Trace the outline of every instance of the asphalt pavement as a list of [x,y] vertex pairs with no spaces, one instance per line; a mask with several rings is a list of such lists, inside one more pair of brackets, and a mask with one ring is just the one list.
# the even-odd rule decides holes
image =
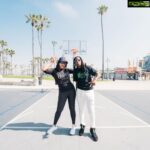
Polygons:
[[79,120],[78,104],[76,100],[76,106],[77,118],[76,123],[77,127],[75,136],[70,136],[69,131],[71,127],[71,120],[67,102],[58,124],[58,129],[51,135],[47,135],[46,133],[49,128],[52,125],[57,104],[58,91],[54,83],[49,83],[51,87],[18,87],[0,86],[0,115],[1,126],[0,131],[0,149],[3,150],[42,150],[40,149],[47,150],[51,149],[58,150],[96,150],[100,149],[105,150],[149,150],[150,146],[150,123],[149,112],[150,104],[149,106],[150,86],[149,81],[122,81],[108,82],[103,82],[99,82],[95,88],[95,99],[96,105],[95,109],[96,113],[96,121],[97,131],[99,138],[99,142],[93,142],[90,136],[89,130],[90,126],[88,111],[86,114],[86,128],[84,136],[80,137],[78,134],[80,121]]
[[99,91],[101,94],[119,105],[133,114],[140,118],[146,122],[150,124],[150,91],[148,90],[137,90],[131,91],[127,90],[121,91],[115,90],[106,90],[102,91],[103,90]]
[[46,94],[47,94],[48,90],[45,90],[41,91],[41,89],[14,89],[8,88],[10,89],[0,89],[0,127],[1,127],[8,122],[17,115],[23,111],[38,100]]

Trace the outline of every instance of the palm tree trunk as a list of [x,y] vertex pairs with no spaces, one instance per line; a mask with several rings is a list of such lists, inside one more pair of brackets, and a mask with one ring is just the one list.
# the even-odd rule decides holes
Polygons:
[[42,82],[42,56],[43,58],[42,51],[42,28],[41,30],[41,37],[40,50],[40,82],[39,82],[41,86]]
[[3,64],[2,62],[3,66],[3,76],[5,73],[5,63],[4,56],[4,52],[2,55],[2,60]]
[[35,75],[35,69],[34,56],[34,29],[32,25],[32,77],[36,76]]
[[6,52],[5,66],[5,74],[6,76],[8,71],[7,62],[7,58],[8,56]]
[[39,75],[40,75],[42,67],[42,30],[40,30],[40,33],[38,30],[38,38],[40,50],[40,54],[39,67],[40,68]]
[[41,37],[40,50],[40,71],[42,68],[42,57],[43,59],[42,50],[42,29],[41,32]]
[[12,67],[12,55],[11,58],[11,76],[13,74]]
[[2,73],[2,53],[0,51],[0,76]]
[[38,69],[37,67],[38,71],[38,75],[40,75],[40,59],[42,58],[39,58],[38,63]]
[[102,39],[102,81],[104,78],[104,37],[103,24],[103,16],[101,14],[101,25]]

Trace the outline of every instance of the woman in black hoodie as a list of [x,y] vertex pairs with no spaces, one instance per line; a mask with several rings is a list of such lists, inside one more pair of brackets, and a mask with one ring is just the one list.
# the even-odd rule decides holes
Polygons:
[[42,68],[44,69],[42,69],[44,73],[49,74],[53,76],[57,85],[58,85],[59,91],[58,101],[57,105],[57,109],[55,114],[53,126],[48,130],[48,134],[50,134],[56,130],[57,128],[57,123],[62,112],[64,107],[67,100],[68,99],[69,106],[72,122],[72,127],[70,131],[70,135],[74,135],[75,133],[75,121],[76,117],[75,106],[75,96],[76,94],[74,86],[71,82],[70,79],[70,74],[74,73],[73,72],[73,70],[69,69],[66,68],[68,63],[66,59],[64,57],[60,57],[55,68],[51,68],[52,64],[56,63],[55,62],[53,57],[51,60],[51,63],[50,63]]

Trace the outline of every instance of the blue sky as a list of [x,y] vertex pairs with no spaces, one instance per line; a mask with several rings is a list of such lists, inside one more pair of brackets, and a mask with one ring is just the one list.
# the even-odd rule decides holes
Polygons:
[[[127,67],[128,58],[135,63],[137,59],[141,59],[143,56],[147,55],[150,51],[150,8],[127,8],[127,0],[74,0],[76,1],[70,0],[1,0],[0,11],[0,23],[1,21],[0,30],[0,39],[8,42],[8,47],[14,49],[16,53],[14,60],[16,64],[27,64],[31,59],[31,26],[25,23],[26,20],[25,15],[32,14],[41,14],[47,16],[51,22],[50,28],[45,30],[43,36],[43,57],[52,57],[52,46],[51,41],[54,40],[58,41],[67,40],[87,40],[87,54],[83,56],[85,60],[88,64],[94,64],[94,67],[101,68],[101,34],[100,17],[97,13],[97,8],[100,4],[104,4],[108,6],[108,10],[104,17],[105,48],[105,61],[108,56],[109,60],[110,60],[109,67]],[[56,48],[58,57],[63,53],[59,49],[60,42]],[[39,48],[36,44],[35,49],[36,56],[39,56]],[[66,56],[68,60],[72,61],[71,60],[71,56]],[[37,37],[35,40],[37,41]]]

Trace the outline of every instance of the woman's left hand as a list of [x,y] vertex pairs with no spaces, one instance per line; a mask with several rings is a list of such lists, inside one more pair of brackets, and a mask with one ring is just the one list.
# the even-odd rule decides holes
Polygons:
[[96,80],[93,80],[89,83],[92,85],[96,85]]

